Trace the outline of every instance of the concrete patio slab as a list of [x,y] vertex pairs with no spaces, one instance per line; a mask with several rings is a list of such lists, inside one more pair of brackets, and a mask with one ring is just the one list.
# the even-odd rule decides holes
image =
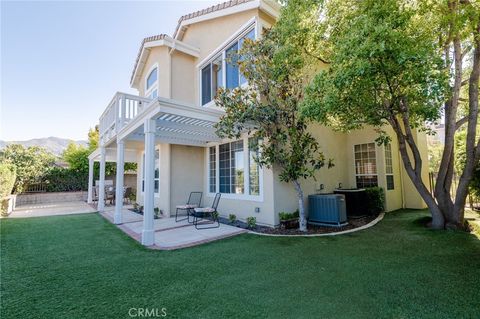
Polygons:
[[[155,244],[148,248],[163,250],[172,250],[194,246],[213,241],[242,234],[247,232],[247,230],[223,224],[216,228],[198,230],[191,224],[186,221],[175,222],[175,218],[171,217],[160,218],[154,220],[155,240]],[[143,223],[143,216],[124,208],[122,212],[122,217],[123,223],[117,226],[123,231],[131,237],[140,242]],[[113,209],[107,209],[101,215],[113,223]]]
[[85,202],[81,201],[76,201],[72,202],[63,202],[43,204],[25,205],[17,206],[15,209],[7,218],[14,218],[37,217],[49,216],[66,215],[74,214],[91,213],[96,212],[96,209],[92,207]]

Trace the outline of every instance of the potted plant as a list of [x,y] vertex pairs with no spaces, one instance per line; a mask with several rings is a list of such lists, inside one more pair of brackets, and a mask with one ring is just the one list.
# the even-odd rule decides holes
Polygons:
[[235,214],[229,214],[229,221],[231,225],[232,223],[232,225],[236,222],[237,218]]
[[284,212],[280,212],[279,214],[280,222],[280,226],[285,229],[291,229],[298,228],[299,224],[299,213],[297,209],[296,211],[292,213]]

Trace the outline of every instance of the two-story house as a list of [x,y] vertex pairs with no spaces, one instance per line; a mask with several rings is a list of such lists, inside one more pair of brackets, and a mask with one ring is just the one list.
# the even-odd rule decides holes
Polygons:
[[[203,191],[203,205],[210,204],[216,192],[222,193],[219,209],[221,215],[235,214],[241,220],[254,215],[259,224],[274,226],[278,224],[278,212],[293,211],[298,207],[293,186],[279,182],[277,170],[261,168],[256,164],[248,135],[238,140],[222,140],[216,135],[213,126],[224,112],[216,106],[213,99],[218,87],[234,88],[246,82],[237,66],[227,63],[225,58],[228,53],[238,51],[245,38],[259,38],[265,28],[272,27],[279,15],[280,7],[276,2],[268,0],[230,1],[181,17],[173,36],[163,34],[145,38],[140,48],[131,77],[131,86],[138,90],[139,96],[116,93],[100,118],[100,146],[90,157],[89,202],[92,202],[93,177],[93,161],[100,161],[100,190],[105,186],[105,162],[117,162],[116,185],[123,185],[123,165],[125,161],[138,163],[137,182],[137,201],[145,207],[142,243],[147,246],[153,243],[153,208],[158,207],[168,215],[175,212],[176,205],[184,204],[191,191]],[[319,125],[312,125],[311,130],[318,139],[326,156],[335,160],[335,167],[318,171],[317,182],[307,179],[303,184],[305,193],[330,192],[341,185],[345,188],[380,186],[385,190],[387,212],[404,207],[423,208],[424,204],[402,167],[396,140],[386,147],[375,145],[376,132],[372,129],[365,129],[349,134],[340,133]],[[122,223],[122,201],[116,201],[114,223]],[[426,152],[425,136],[418,133],[419,144],[423,146],[422,152]],[[104,210],[103,192],[99,193],[98,211]],[[121,198],[121,187],[117,187],[117,198]]]

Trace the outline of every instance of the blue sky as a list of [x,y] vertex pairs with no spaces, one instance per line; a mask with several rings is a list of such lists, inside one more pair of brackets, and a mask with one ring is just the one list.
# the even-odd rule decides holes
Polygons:
[[1,0],[1,75],[0,140],[21,140],[52,136],[75,139],[86,139],[88,130],[96,124],[100,115],[116,91],[138,93],[129,86],[130,75],[141,41],[145,37],[161,33],[172,34],[181,15],[204,8],[223,1],[153,1],[147,2],[107,1],[103,2],[91,1],[57,1],[51,2],[37,1],[33,2],[5,1]]

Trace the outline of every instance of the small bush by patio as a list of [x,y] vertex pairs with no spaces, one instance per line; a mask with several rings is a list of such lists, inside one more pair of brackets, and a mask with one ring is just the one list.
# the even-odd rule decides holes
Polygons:
[[255,229],[256,227],[256,217],[254,217],[250,216],[252,217],[247,217],[246,220],[247,227],[250,229]]

